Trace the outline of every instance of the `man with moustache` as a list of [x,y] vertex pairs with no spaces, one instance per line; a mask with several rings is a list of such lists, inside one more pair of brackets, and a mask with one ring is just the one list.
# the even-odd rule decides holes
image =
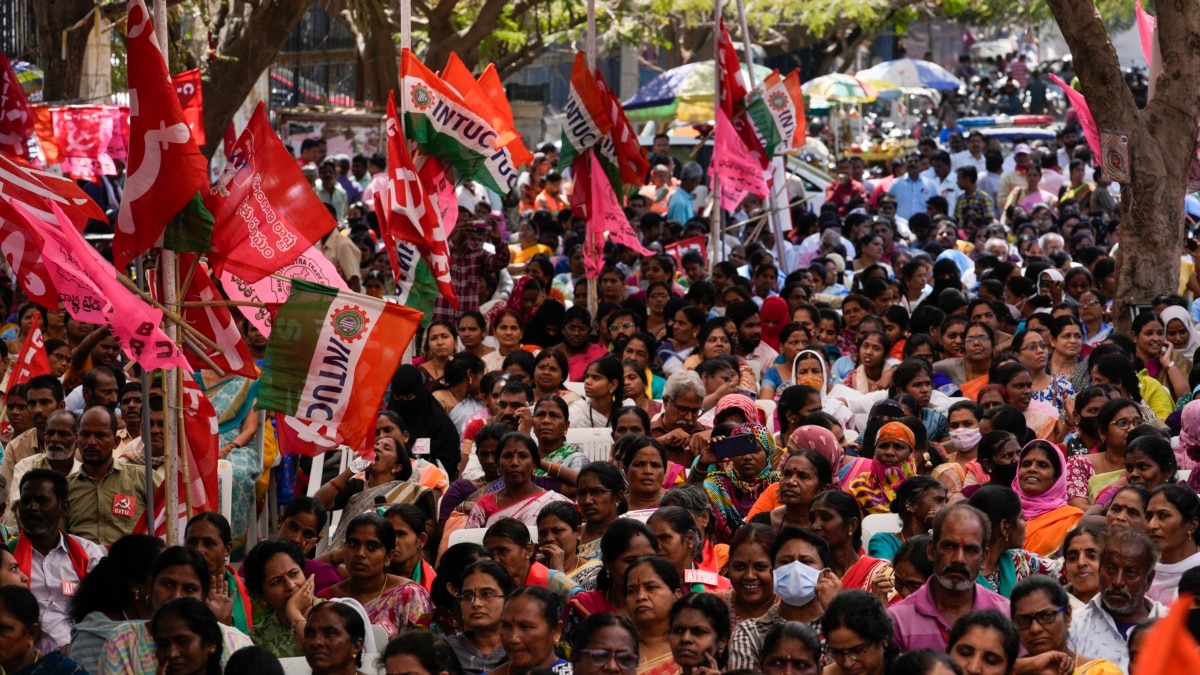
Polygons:
[[51,413],[64,407],[64,391],[62,383],[56,378],[50,375],[32,377],[26,385],[27,411],[33,426],[4,446],[3,457],[0,461],[0,494],[7,495],[12,484],[15,465],[21,460],[39,453],[44,447],[44,437],[47,421]]
[[19,568],[30,580],[29,587],[40,607],[41,637],[35,646],[40,655],[70,644],[72,624],[68,614],[68,607],[80,582],[105,555],[104,549],[92,542],[77,536],[64,534],[59,527],[61,520],[70,513],[66,478],[58,472],[47,469],[34,469],[23,475],[19,485],[20,496],[18,507],[22,527],[13,554]]
[[[505,424],[510,430],[532,435],[532,407],[534,400],[534,393],[531,387],[518,380],[509,380],[501,390],[497,398],[495,415],[486,422]],[[461,477],[474,481],[483,476],[483,470],[475,453],[469,452]]]
[[1093,658],[1110,660],[1124,671],[1129,670],[1130,660],[1127,647],[1127,636],[1132,628],[1142,622],[1166,616],[1169,608],[1145,596],[1154,578],[1156,559],[1155,546],[1146,534],[1129,528],[1120,528],[1111,532],[1100,555],[1099,574],[1100,590],[1083,609],[1074,613],[1070,626],[1070,642],[1077,653],[1083,653]]
[[116,445],[117,417],[113,411],[103,406],[97,406],[86,410],[80,420],[77,441],[83,466],[68,477],[69,500],[72,505],[66,523],[68,531],[105,546],[130,533],[145,507],[146,489],[144,475],[132,467],[114,462],[113,451]]
[[17,463],[13,476],[13,485],[8,498],[10,511],[15,511],[15,506],[20,497],[19,485],[23,476],[30,471],[37,469],[49,469],[65,477],[82,466],[75,456],[76,444],[77,414],[64,409],[53,412],[47,421],[45,436],[46,442],[45,451],[24,459]]
[[119,457],[124,456],[126,450],[132,442],[140,438],[142,430],[142,411],[143,403],[140,381],[127,382],[121,389],[119,399],[120,403],[119,407],[124,427],[118,431],[118,445],[116,453]]
[[[165,476],[163,468],[165,461],[165,437],[164,433],[165,423],[164,402],[162,396],[156,393],[150,396],[147,406],[142,407],[139,415],[146,414],[150,419],[150,461],[154,469],[156,484],[161,483]],[[140,473],[144,471],[146,462],[145,453],[145,439],[139,437],[124,445],[117,452],[117,462],[126,465]]]
[[942,652],[947,650],[950,631],[959,619],[971,612],[990,609],[998,610],[1005,616],[1009,615],[1009,599],[975,583],[982,561],[986,558],[991,537],[989,517],[976,508],[961,502],[940,510],[934,520],[931,540],[928,546],[928,556],[934,567],[934,573],[922,587],[904,600],[887,609],[893,623],[894,644],[902,653],[927,648]]
[[696,432],[709,430],[708,427],[699,421],[703,401],[706,391],[700,376],[691,370],[683,370],[672,374],[664,385],[662,397],[663,410],[651,420],[650,435],[668,448],[668,460],[690,467],[695,453],[691,444],[692,435]]

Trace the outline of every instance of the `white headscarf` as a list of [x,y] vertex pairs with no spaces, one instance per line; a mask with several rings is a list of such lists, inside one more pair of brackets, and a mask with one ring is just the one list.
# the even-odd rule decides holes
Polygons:
[[1191,364],[1196,348],[1200,348],[1200,336],[1187,310],[1181,307],[1172,305],[1163,310],[1160,317],[1165,329],[1171,320],[1180,320],[1188,330],[1189,338],[1184,347],[1176,350]]
[[344,604],[355,610],[360,616],[366,629],[364,639],[363,654],[378,654],[379,650],[376,644],[374,636],[371,622],[362,604],[358,601],[352,598],[336,598],[328,601]]

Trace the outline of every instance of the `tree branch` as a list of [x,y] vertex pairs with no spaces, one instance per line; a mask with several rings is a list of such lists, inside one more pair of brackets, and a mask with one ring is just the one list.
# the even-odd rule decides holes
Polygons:
[[1081,56],[1072,60],[1075,71],[1080,80],[1082,92],[1089,101],[1110,101],[1112,105],[1098,106],[1093,115],[1101,128],[1132,131],[1138,115],[1130,89],[1122,77],[1120,62],[1098,11],[1093,3],[1076,0],[1046,0],[1072,53]]

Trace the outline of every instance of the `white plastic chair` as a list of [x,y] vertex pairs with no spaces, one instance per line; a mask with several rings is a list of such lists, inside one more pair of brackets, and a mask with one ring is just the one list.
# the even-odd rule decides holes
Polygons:
[[901,531],[903,524],[898,514],[888,513],[882,514],[871,514],[866,516],[862,522],[862,540],[864,544],[868,543],[873,535],[877,533],[897,533]]
[[586,398],[584,383],[580,382],[567,381],[563,383],[563,388],[577,395],[582,398]]
[[775,415],[777,404],[775,400],[756,400],[755,405],[765,416],[765,425],[773,434],[778,433],[778,426],[776,422]]
[[613,443],[611,430],[605,427],[598,428],[576,428],[568,429],[565,439],[566,444],[577,446],[585,454],[589,461],[608,461]]
[[[447,547],[451,547],[459,543],[471,543],[482,545],[487,528],[465,528],[451,532]],[[537,527],[527,525],[530,535],[531,542],[536,543],[538,539]]]
[[218,480],[220,512],[227,520],[231,520],[232,516],[232,487],[233,473],[232,466],[225,458],[218,460]]

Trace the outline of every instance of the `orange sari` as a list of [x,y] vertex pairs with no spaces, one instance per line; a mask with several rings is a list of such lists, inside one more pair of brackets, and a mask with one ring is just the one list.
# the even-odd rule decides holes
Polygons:
[[1027,522],[1024,549],[1031,552],[1044,557],[1050,557],[1055,555],[1062,545],[1067,533],[1076,526],[1083,514],[1082,510],[1069,505],[1065,505]]

